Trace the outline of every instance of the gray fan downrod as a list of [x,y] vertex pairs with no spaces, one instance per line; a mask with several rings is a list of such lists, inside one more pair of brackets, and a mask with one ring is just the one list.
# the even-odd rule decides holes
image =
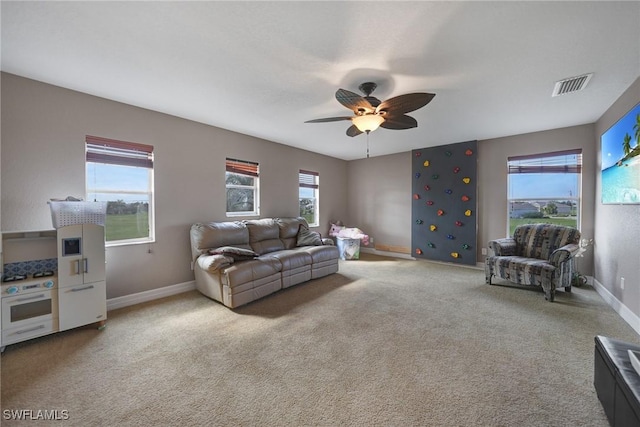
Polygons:
[[376,88],[378,84],[371,82],[366,82],[359,85],[359,90],[365,94],[364,100],[365,98],[374,108],[380,105],[381,101],[375,97],[371,96],[371,94]]
[[376,88],[378,84],[371,82],[364,82],[366,83],[362,83],[359,87],[359,90],[365,94],[365,96],[370,96]]

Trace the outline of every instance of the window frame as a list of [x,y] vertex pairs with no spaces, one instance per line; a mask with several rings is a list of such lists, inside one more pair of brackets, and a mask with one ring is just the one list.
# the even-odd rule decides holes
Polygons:
[[[225,211],[227,217],[250,217],[259,216],[260,212],[260,196],[259,163],[255,162],[230,158],[226,158],[225,163]],[[228,211],[227,207],[227,203],[229,196],[229,191],[234,189],[249,190],[253,191],[253,210],[249,211]],[[250,177],[254,178],[253,185],[231,184],[227,183],[227,174],[237,175],[243,177]]]
[[[300,191],[304,188],[313,189],[313,197],[312,197],[314,209],[314,222],[309,222],[309,226],[316,227],[320,225],[319,202],[319,173],[317,172],[300,169],[298,175],[299,193],[298,198],[299,202],[299,206],[302,199],[310,199],[307,197],[301,197]],[[301,211],[299,215],[303,216]]]
[[[575,149],[540,153],[520,156],[510,156],[507,160],[507,215],[506,232],[508,236],[512,235],[511,230],[511,219],[517,219],[511,216],[513,204],[519,202],[529,202],[534,201],[547,202],[570,201],[574,203],[575,207],[576,229],[581,230],[582,211],[582,149]],[[510,176],[514,174],[535,174],[554,174],[573,173],[577,174],[576,195],[549,197],[536,197],[538,196],[524,198],[518,197],[510,197],[513,192]],[[558,162],[563,156],[567,156],[565,162]],[[570,156],[576,156],[574,161],[567,161]],[[570,213],[574,209],[570,207]],[[542,221],[533,223],[544,223]]]
[[[145,195],[148,199],[147,214],[148,236],[114,240],[106,240],[108,224],[105,223],[105,247],[155,243],[155,226],[154,147],[150,145],[117,140],[94,136],[86,135],[85,142],[85,196],[88,201],[90,194],[110,194]],[[104,164],[116,166],[144,168],[148,170],[146,191],[134,190],[123,190],[116,187],[95,188],[90,185],[87,171],[89,163],[98,164]]]

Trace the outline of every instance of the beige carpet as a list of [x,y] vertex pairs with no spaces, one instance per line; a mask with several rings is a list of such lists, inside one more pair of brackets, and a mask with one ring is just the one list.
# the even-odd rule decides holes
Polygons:
[[[115,426],[183,425],[188,426],[300,426],[304,425],[405,426],[608,426],[593,386],[593,338],[600,334],[638,343],[640,337],[588,286],[574,289],[571,294],[559,292],[554,303],[547,303],[541,291],[485,284],[483,271],[421,261],[397,260],[364,254],[362,260],[341,262],[340,273],[293,287],[233,311],[194,292],[109,312],[108,328],[101,332],[87,328],[62,333],[7,347],[2,359],[2,409],[67,410],[69,420],[35,425]],[[3,414],[2,426],[35,424],[30,422],[6,421]]]

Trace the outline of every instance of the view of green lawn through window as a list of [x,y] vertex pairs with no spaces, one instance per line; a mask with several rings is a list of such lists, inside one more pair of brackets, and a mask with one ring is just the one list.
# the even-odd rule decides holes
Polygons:
[[310,226],[319,226],[319,173],[311,171],[301,170],[299,172],[299,200],[300,216],[304,217],[307,222]]
[[509,236],[513,236],[513,233],[516,227],[520,225],[532,224],[545,223],[561,225],[573,227],[577,228],[577,218],[574,214],[573,216],[560,217],[556,217],[528,218],[514,218],[510,219],[510,223]]
[[516,227],[525,224],[549,223],[579,228],[579,223],[581,192],[581,153],[578,149],[566,152],[548,153],[508,159],[508,235],[512,236]]
[[145,238],[149,236],[148,223],[148,212],[141,212],[137,214],[107,214],[105,227],[106,241],[114,241],[130,239]]
[[153,146],[113,140],[91,136],[86,137],[86,200],[106,202],[105,240],[109,243],[116,244],[149,242],[154,240],[153,211]]

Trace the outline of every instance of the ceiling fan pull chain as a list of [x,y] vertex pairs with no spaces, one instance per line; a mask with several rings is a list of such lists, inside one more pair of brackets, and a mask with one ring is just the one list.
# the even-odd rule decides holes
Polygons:
[[367,149],[366,153],[368,159],[369,157],[369,137],[370,131],[366,131],[367,141]]

